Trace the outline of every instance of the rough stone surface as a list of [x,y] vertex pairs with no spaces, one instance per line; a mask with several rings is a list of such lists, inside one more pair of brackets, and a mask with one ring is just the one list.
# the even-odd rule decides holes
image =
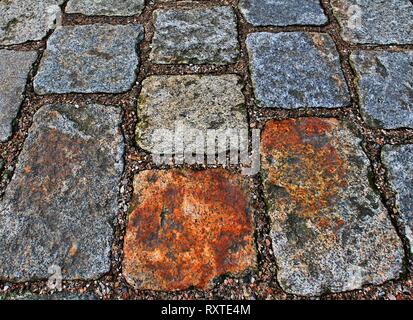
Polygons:
[[369,184],[370,174],[369,161],[361,147],[361,140],[344,124],[334,119],[303,118],[280,121],[272,121],[267,124],[263,133],[261,151],[265,198],[272,224],[271,235],[278,268],[277,276],[280,284],[285,291],[302,295],[318,295],[328,292],[338,292],[361,288],[365,284],[381,284],[387,280],[397,278],[402,271],[403,255],[402,244],[377,193]]
[[[94,294],[79,294],[63,292],[59,292],[61,293],[57,293],[49,295],[28,294],[13,296],[7,296],[4,298],[5,300],[34,301],[78,301],[83,300],[81,301],[86,301],[99,300]],[[0,299],[1,301],[1,296]]]
[[389,179],[392,187],[396,194],[396,199],[402,221],[405,227],[405,234],[409,241],[412,254],[413,252],[413,161],[412,163],[413,155],[413,144],[401,145],[397,146],[385,145],[382,151],[382,160],[387,169]]
[[345,79],[340,66],[339,56],[334,43],[330,36],[325,34],[295,32],[287,33],[268,33],[264,32],[250,34],[246,41],[250,57],[250,66],[255,95],[258,105],[262,107],[294,109],[307,107],[312,108],[335,108],[350,105],[350,97]]
[[384,52],[360,51],[352,54],[351,59],[352,64],[357,74],[357,84],[360,101],[360,106],[363,117],[370,126],[388,129],[394,129],[404,127],[408,127],[413,128],[413,51],[403,52]]
[[287,1],[283,0],[241,0],[239,5],[240,9],[247,21],[249,23],[255,26],[277,26],[300,25],[322,25],[328,22],[328,19],[324,13],[319,0],[291,0]]
[[123,169],[123,138],[120,130],[121,112],[114,107],[94,105],[79,108],[72,105],[49,105],[41,108],[35,115],[34,123],[26,140],[13,177],[7,188],[0,206],[0,279],[19,281],[49,278],[48,270],[52,265],[61,267],[63,279],[91,279],[99,277],[110,270],[110,255],[113,232],[111,224],[117,211],[118,185]]
[[187,10],[182,9],[166,10],[158,10],[154,12],[155,26],[155,32],[151,46],[151,50],[150,59],[156,63],[163,64],[211,64],[222,65],[234,63],[238,57],[240,50],[238,40],[236,16],[233,10],[228,7],[217,7],[208,9],[204,8]]
[[192,286],[205,289],[211,285],[211,281],[218,276],[229,273],[237,274],[255,266],[256,257],[253,238],[253,224],[249,204],[248,187],[241,177],[228,173],[222,168],[196,172],[188,170],[144,171],[136,176],[134,182],[134,196],[126,234],[124,250],[125,254],[123,272],[128,282],[138,288],[167,291],[185,289]]
[[131,16],[136,15],[141,13],[144,7],[144,0],[102,0],[98,1],[94,0],[70,0],[67,5],[66,10],[67,13],[79,13],[87,15],[115,16]]
[[186,128],[183,140],[185,147],[194,151],[200,145],[196,140],[197,134],[190,134],[189,129],[201,130],[206,137],[208,129],[214,129],[218,133],[225,133],[226,129],[248,130],[247,113],[242,88],[241,77],[234,75],[210,76],[187,75],[185,76],[152,76],[144,80],[141,94],[138,101],[138,112],[137,141],[140,147],[151,152],[162,150],[158,143],[162,142],[155,139],[154,134],[158,128],[173,131],[177,128]]
[[413,3],[409,0],[332,0],[331,3],[334,9],[334,13],[340,24],[342,29],[341,35],[345,41],[354,43],[373,44],[413,44]]
[[44,54],[37,74],[34,81],[34,87],[37,94],[58,93],[118,93],[128,91],[135,82],[139,61],[137,44],[143,39],[143,28],[139,25],[122,25],[114,26],[106,24],[97,24],[81,26],[69,26],[58,28],[48,40],[47,49]]
[[7,140],[12,134],[12,125],[18,113],[21,104],[23,100],[23,95],[30,70],[37,57],[37,52],[20,52],[4,50],[0,50],[0,141],[3,142]]
[[18,44],[30,41],[40,40],[46,36],[48,31],[54,28],[61,15],[61,10],[60,6],[65,0],[4,0],[0,2],[0,45],[5,45]]

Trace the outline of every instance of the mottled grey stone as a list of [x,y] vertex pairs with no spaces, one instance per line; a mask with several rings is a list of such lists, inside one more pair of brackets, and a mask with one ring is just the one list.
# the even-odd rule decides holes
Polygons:
[[[176,132],[175,139],[182,142],[186,150],[196,151],[196,148],[203,145],[195,140],[199,135],[189,131],[194,129],[203,131],[204,137],[204,146],[206,146],[207,129],[215,129],[217,134],[225,134],[227,129],[242,130],[248,130],[247,115],[240,76],[234,75],[210,76],[186,75],[184,76],[152,76],[144,80],[141,94],[138,101],[138,112],[137,141],[140,147],[151,152],[160,153],[167,145],[169,136],[159,137],[157,129],[168,130],[172,133]],[[182,132],[182,140],[178,132]],[[210,153],[208,149],[204,153]]]
[[124,142],[120,127],[121,117],[120,109],[108,106],[92,105],[81,107],[70,105],[52,105],[42,107],[35,115],[33,125],[25,142],[13,177],[6,190],[0,206],[0,278],[12,281],[23,281],[49,278],[49,268],[53,266],[61,267],[63,279],[93,279],[98,278],[110,270],[110,255],[113,236],[112,222],[117,212],[119,184],[123,169]]
[[403,270],[404,251],[402,244],[378,193],[370,181],[371,172],[369,160],[361,146],[362,139],[349,129],[349,125],[334,119],[300,118],[268,122],[262,135],[261,153],[264,194],[271,222],[271,235],[274,254],[276,258],[278,281],[285,291],[298,295],[315,296],[331,292],[339,292],[358,289],[367,284],[381,284],[389,280],[398,278]]
[[277,26],[300,25],[322,25],[328,22],[328,19],[324,13],[319,0],[247,0],[241,0],[239,4],[240,9],[247,21],[254,26]]
[[151,46],[151,50],[150,59],[156,63],[163,64],[213,64],[222,65],[234,63],[238,57],[240,52],[237,31],[236,15],[231,7],[217,7],[213,8],[203,8],[187,10],[183,9],[165,10],[157,10],[154,12],[155,26],[155,32]]
[[144,7],[144,0],[102,0],[98,1],[94,0],[70,0],[67,5],[66,10],[67,13],[80,13],[86,15],[118,16],[131,16],[136,15],[141,13]]
[[413,44],[413,3],[409,0],[332,0],[331,3],[333,7],[334,14],[338,20],[342,30],[341,34],[344,40],[354,43],[373,44]]
[[30,301],[84,301],[99,300],[94,294],[86,293],[88,294],[80,294],[65,292],[60,292],[48,295],[41,295],[29,293],[21,295],[13,295],[7,296],[3,299],[7,300]]
[[363,117],[370,126],[391,129],[406,127],[413,128],[413,51],[403,52],[385,52],[359,51],[351,54],[351,61],[357,75],[357,87],[359,95],[361,112]]
[[50,37],[37,74],[34,81],[34,88],[37,94],[60,93],[118,93],[128,91],[136,81],[136,72],[139,63],[138,50],[138,44],[143,38],[143,27],[139,25],[120,25],[116,26],[105,24],[60,27]]
[[18,113],[21,104],[23,100],[23,95],[30,70],[37,57],[37,52],[21,52],[4,50],[0,50],[0,141],[3,142],[7,140],[12,134],[12,125]]
[[268,33],[264,32],[250,34],[246,41],[250,57],[250,66],[255,95],[258,105],[262,107],[294,109],[299,108],[336,108],[350,105],[350,97],[347,85],[340,64],[339,56],[333,41],[329,35],[325,34],[296,32],[288,33]]
[[61,12],[60,6],[65,0],[4,0],[0,2],[0,44],[5,45],[18,44],[30,41],[40,40],[46,36],[48,31],[55,28],[56,22],[60,20]]
[[383,147],[382,154],[382,159],[384,164],[387,169],[388,176],[391,186],[396,194],[396,200],[398,208],[400,212],[399,218],[400,217],[405,229],[405,234],[409,241],[412,254],[413,254],[413,161],[412,163],[413,155],[413,144],[403,145],[395,146],[387,145]]

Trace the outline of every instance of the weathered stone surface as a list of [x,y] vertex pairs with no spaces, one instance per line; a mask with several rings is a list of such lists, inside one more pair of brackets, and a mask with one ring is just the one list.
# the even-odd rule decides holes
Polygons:
[[250,34],[246,41],[250,57],[250,66],[256,99],[259,106],[291,109],[308,107],[313,108],[335,108],[350,105],[350,98],[347,85],[340,64],[339,56],[334,43],[330,36],[326,34],[294,32],[288,33],[268,33],[264,32]]
[[139,61],[137,45],[143,38],[143,28],[139,25],[120,25],[116,26],[105,24],[96,24],[81,26],[69,26],[58,28],[48,40],[47,49],[44,54],[37,74],[34,81],[34,87],[37,94],[58,93],[118,93],[128,91],[135,82]]
[[7,140],[12,134],[12,124],[16,117],[23,99],[23,95],[30,70],[37,57],[37,52],[20,52],[4,50],[0,50],[0,141],[3,142]]
[[98,1],[94,0],[70,0],[67,5],[66,10],[67,13],[79,13],[87,15],[117,16],[131,16],[136,15],[141,13],[144,7],[144,0],[125,0],[121,1],[117,0],[102,0]]
[[229,173],[221,168],[197,172],[188,170],[148,171],[142,172],[135,177],[133,203],[126,234],[124,250],[125,254],[123,272],[128,282],[138,288],[167,291],[185,289],[192,286],[205,289],[210,286],[213,279],[220,275],[231,273],[237,274],[255,266],[256,257],[253,238],[253,224],[249,204],[248,185],[241,177]]
[[333,7],[334,13],[342,29],[341,34],[344,40],[354,43],[375,44],[413,44],[413,3],[409,0],[332,0],[331,3]]
[[278,268],[278,280],[285,291],[301,295],[318,295],[328,292],[337,292],[356,289],[365,284],[379,284],[390,279],[397,278],[402,271],[403,250],[401,242],[389,219],[388,214],[378,195],[369,182],[370,171],[369,162],[360,145],[361,141],[346,125],[334,119],[302,118],[268,122],[263,133],[261,149],[262,155],[262,171],[265,196],[272,226],[271,235]]
[[118,185],[123,169],[123,137],[120,130],[121,114],[120,110],[110,106],[91,105],[84,107],[77,107],[73,105],[51,105],[42,107],[35,115],[34,123],[25,142],[13,177],[7,188],[0,206],[0,278],[15,281],[22,281],[49,278],[48,269],[53,266],[60,266],[64,279],[88,279],[97,278],[110,270],[110,255],[113,232],[111,224],[117,211]]
[[357,74],[357,87],[359,95],[361,112],[365,120],[370,126],[391,129],[403,127],[408,127],[413,128],[413,51],[403,52],[382,52],[361,51],[351,54],[351,60],[352,64]]
[[383,147],[382,154],[382,160],[387,169],[389,181],[396,194],[397,205],[400,212],[400,216],[405,228],[405,234],[410,243],[411,252],[413,253],[413,161],[412,163],[413,155],[413,144],[403,145],[395,146],[387,145]]
[[75,301],[99,300],[94,294],[80,294],[65,292],[62,292],[49,295],[26,294],[20,295],[15,295],[7,296],[3,299],[7,300],[38,301]]
[[29,41],[40,40],[46,36],[48,31],[54,28],[61,15],[61,10],[60,6],[65,0],[4,0],[0,2],[0,45],[7,45],[23,43]]
[[[152,76],[144,80],[141,94],[138,101],[138,112],[137,141],[140,147],[151,152],[156,152],[163,149],[162,141],[156,139],[156,130],[165,129],[173,132],[184,131],[183,141],[185,149],[191,149],[195,151],[201,144],[196,142],[197,133],[191,134],[190,130],[201,130],[206,138],[208,129],[214,129],[219,134],[225,134],[226,129],[243,130],[248,130],[247,115],[240,76],[234,75],[226,75],[216,76],[206,75],[202,76],[196,75],[186,75],[184,76]],[[210,150],[205,150],[206,155]]]
[[328,22],[328,19],[324,13],[319,0],[291,0],[287,1],[283,0],[241,0],[239,4],[240,9],[247,21],[254,26],[277,26],[300,25],[322,25]]
[[156,63],[163,64],[211,64],[222,65],[234,63],[238,57],[240,50],[238,40],[236,16],[233,10],[229,7],[218,7],[208,9],[204,8],[187,10],[182,9],[166,10],[157,10],[154,12],[155,26],[155,32],[151,46],[152,50],[149,58]]

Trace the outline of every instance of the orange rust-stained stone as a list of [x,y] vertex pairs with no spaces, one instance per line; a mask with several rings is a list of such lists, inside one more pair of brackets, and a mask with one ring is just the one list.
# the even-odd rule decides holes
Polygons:
[[237,274],[255,266],[256,258],[253,236],[253,223],[249,203],[248,184],[242,177],[230,173],[222,169],[196,171],[178,169],[166,171],[143,171],[134,178],[134,197],[125,240],[124,251],[125,255],[123,272],[128,282],[140,289],[168,291],[185,289],[191,287],[208,288],[215,277],[228,273]]
[[401,242],[393,227],[379,195],[369,181],[371,173],[369,161],[361,147],[361,140],[346,124],[334,119],[302,118],[279,121],[270,121],[263,132],[261,145],[262,171],[264,186],[264,193],[271,222],[271,235],[278,268],[277,275],[280,284],[286,292],[303,295],[318,295],[328,292],[337,292],[356,289],[367,283],[376,284],[398,277],[402,269],[403,251]]

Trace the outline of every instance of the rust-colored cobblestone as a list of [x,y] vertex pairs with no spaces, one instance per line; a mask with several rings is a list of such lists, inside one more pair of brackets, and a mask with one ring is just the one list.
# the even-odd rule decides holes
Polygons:
[[255,265],[255,253],[253,237],[253,224],[249,204],[248,185],[243,179],[222,169],[214,169],[202,171],[181,170],[159,171],[144,171],[136,176],[134,182],[134,197],[125,242],[124,274],[128,281],[137,288],[167,291],[184,289],[189,287],[208,288],[215,277],[228,273],[239,273]]
[[264,192],[271,221],[271,237],[278,268],[277,275],[280,284],[286,292],[302,295],[314,296],[329,292],[338,292],[359,289],[365,284],[379,284],[398,277],[402,269],[403,250],[401,242],[389,218],[388,213],[379,196],[369,182],[370,164],[366,155],[361,147],[361,139],[346,123],[333,119],[309,118],[281,120],[268,122],[262,137],[262,172],[264,184]]

